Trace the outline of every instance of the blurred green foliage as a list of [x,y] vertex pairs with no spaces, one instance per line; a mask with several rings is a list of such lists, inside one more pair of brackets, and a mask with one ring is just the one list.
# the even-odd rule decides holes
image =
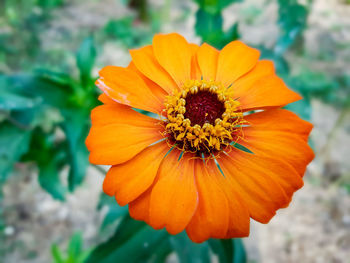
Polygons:
[[150,43],[154,34],[160,31],[160,25],[157,21],[158,18],[155,13],[154,16],[153,23],[148,26],[134,25],[135,21],[135,16],[127,16],[120,19],[114,20],[109,21],[105,27],[104,30],[106,34],[109,39],[116,39],[121,42],[125,46],[130,48],[137,47]]
[[51,250],[53,260],[52,263],[84,263],[90,252],[91,251],[84,251],[82,245],[83,247],[83,242],[81,233],[77,233],[73,234],[69,242],[68,247],[66,253],[63,253],[59,247],[55,244],[52,245]]
[[[139,47],[151,43],[153,35],[161,31],[161,24],[166,12],[168,7],[166,6],[159,10],[144,10],[144,1],[129,1],[133,8],[138,9],[138,17],[134,14],[128,15],[118,19],[112,19],[104,26],[103,30],[108,40],[116,40],[123,44],[125,47],[130,48]],[[138,8],[138,4],[142,6]],[[147,21],[147,23],[143,22]]]
[[229,28],[225,33],[223,27],[223,18],[222,13],[223,9],[232,4],[237,2],[241,2],[241,0],[195,0],[199,7],[196,13],[196,19],[195,30],[197,34],[202,38],[202,41],[210,44],[219,49],[220,49],[228,43],[239,38],[240,36],[238,30],[238,23],[236,23]]
[[279,37],[276,42],[274,49],[274,54],[277,56],[281,56],[295,43],[297,39],[302,37],[302,32],[306,27],[307,21],[308,9],[306,6],[299,4],[297,0],[278,0],[279,8],[279,15],[278,24],[280,28],[281,32]]
[[[8,71],[11,69],[19,70],[31,68],[33,59],[40,54],[41,43],[40,34],[45,27],[46,22],[51,18],[51,10],[64,5],[64,0],[4,0],[0,2],[0,25],[3,29],[0,33],[0,71]],[[6,67],[2,68],[1,69],[1,64]]]
[[117,223],[114,234],[108,240],[94,248],[85,263],[101,262],[102,263],[125,262],[135,263],[142,262],[163,263],[167,256],[174,252],[181,263],[194,263],[192,262],[205,263],[210,262],[213,255],[217,256],[221,263],[242,263],[246,262],[246,253],[241,239],[217,240],[210,240],[201,244],[196,244],[190,241],[185,232],[179,234],[174,236],[167,234],[165,230],[154,230],[144,222],[132,220],[129,216],[126,207],[121,207],[116,204],[114,198],[103,195],[100,201],[98,208],[108,207],[108,211],[102,224],[101,229],[102,236],[104,233],[103,228],[112,223]]
[[[88,163],[88,153],[84,143],[89,127],[89,115],[92,108],[97,105],[98,92],[94,85],[94,79],[90,74],[95,61],[96,53],[93,39],[89,37],[83,41],[76,55],[77,66],[80,73],[80,78],[76,79],[72,76],[57,72],[53,72],[47,69],[39,70],[32,74],[6,75],[0,75],[0,113],[4,120],[0,127],[2,148],[5,152],[1,152],[2,171],[0,177],[3,182],[11,171],[14,163],[19,160],[36,162],[39,172],[39,182],[44,189],[51,193],[54,198],[63,200],[66,190],[61,181],[59,173],[64,167],[69,166],[68,183],[68,189],[72,190],[81,183],[84,177]],[[9,144],[12,147],[9,152]],[[59,131],[63,134],[58,135]]]

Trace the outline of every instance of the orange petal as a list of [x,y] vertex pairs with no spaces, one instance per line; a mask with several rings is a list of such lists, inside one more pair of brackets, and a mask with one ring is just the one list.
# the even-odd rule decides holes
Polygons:
[[132,70],[138,74],[142,79],[151,91],[161,104],[164,104],[165,98],[167,96],[167,92],[156,84],[156,83],[149,79],[145,76],[138,70],[133,62],[130,62],[130,63],[127,68]]
[[197,159],[195,162],[195,174],[198,191],[198,195],[199,199],[198,203],[198,207],[190,222],[186,228],[189,237],[193,242],[200,243],[210,238],[224,238],[226,237],[229,221],[229,212],[228,201],[218,182],[219,179],[217,174],[209,174],[205,164],[202,160]]
[[219,53],[217,73],[216,76],[216,80],[221,83],[224,87],[228,87],[235,81],[240,77],[245,74],[249,71],[255,66],[258,61],[260,55],[259,51],[246,45],[240,41],[233,41],[225,46]]
[[[260,215],[255,215],[254,213],[255,208],[251,207],[250,212],[253,218],[264,223],[268,221],[274,214],[277,209],[287,206],[291,200],[293,193],[304,185],[301,178],[292,166],[280,160],[243,152],[237,149],[232,149],[227,158],[222,158],[219,162],[222,166],[223,170],[228,170],[241,186],[246,193],[249,194],[250,190],[247,189],[254,189],[254,193],[250,193],[251,199],[255,199],[254,201],[260,202],[262,207],[266,205],[266,211],[270,211],[270,216],[261,218]],[[252,201],[244,198],[248,205]],[[256,185],[253,187],[251,183],[253,180]],[[234,173],[234,171],[238,171],[239,168],[241,172]],[[264,195],[269,197],[265,199]],[[274,210],[269,210],[274,207]]]
[[156,114],[160,114],[163,108],[163,105],[151,91],[140,76],[132,70],[126,68],[114,66],[107,66],[100,71],[100,78],[96,81],[96,85],[112,99],[117,102],[137,108],[156,113]]
[[310,133],[313,127],[311,123],[303,120],[292,112],[287,110],[281,109],[275,109],[249,114],[243,118],[248,122],[250,126],[264,130],[276,130],[300,135],[306,142]]
[[245,111],[251,110],[268,108],[275,107],[282,107],[288,104],[303,99],[300,95],[293,91],[288,88],[283,81],[283,80],[275,75],[268,75],[260,78],[256,81],[248,88],[243,92],[235,94],[234,89],[232,91],[234,95],[232,96],[240,102],[240,107]]
[[[252,117],[248,116],[244,118],[251,122],[251,125],[243,128],[243,135],[244,139],[239,140],[239,143],[245,146],[255,154],[265,156],[284,161],[290,164],[301,176],[305,173],[306,167],[312,160],[314,157],[314,153],[307,143],[307,137],[312,127],[311,125],[297,117],[288,111],[280,109],[278,113],[276,110],[269,110],[269,111],[258,113],[259,115],[255,117],[252,114]],[[291,123],[283,120],[283,118],[293,120]],[[257,118],[261,118],[261,122],[257,121]],[[265,120],[266,124],[262,124],[263,120]]]
[[219,171],[217,166],[213,160],[209,160],[207,164],[207,168],[210,174],[215,175],[222,190],[225,194],[227,198],[228,202],[229,214],[229,220],[228,229],[225,238],[230,238],[245,237],[249,235],[250,225],[250,217],[248,209],[243,199],[238,191],[233,191],[229,181],[223,174]]
[[240,140],[239,143],[243,145],[256,154],[264,156],[269,156],[276,159],[283,160],[292,165],[298,172],[302,177],[305,172],[307,164],[311,162],[314,157],[314,153],[302,137],[293,134],[289,134],[284,132],[274,131],[265,131],[248,127],[244,129],[244,140]]
[[103,93],[99,95],[98,100],[102,102],[104,104],[113,104],[111,105],[118,103],[114,101],[110,98],[104,93]]
[[195,44],[190,44],[190,45],[192,52],[191,70],[191,79],[200,80],[201,80],[202,74],[200,69],[199,66],[197,58],[197,52],[199,48],[199,46]]
[[149,211],[151,195],[152,187],[151,187],[140,196],[129,204],[129,210],[130,216],[136,220],[140,220],[145,222],[150,225],[149,220]]
[[92,126],[102,126],[119,123],[120,124],[132,125],[150,127],[154,127],[156,120],[145,115],[139,113],[134,110],[131,107],[115,102],[112,104],[101,105],[94,108],[91,112],[91,118]]
[[253,69],[236,80],[228,90],[228,94],[233,97],[236,98],[240,98],[249,95],[247,92],[255,82],[262,78],[266,76],[270,76],[274,74],[275,74],[275,70],[273,62],[268,60],[262,60],[257,62],[257,63]]
[[191,47],[184,38],[180,35],[175,33],[169,34],[158,34],[154,36],[153,41],[153,49],[155,56],[160,64],[170,75],[180,88],[182,87],[185,81],[191,79],[191,68],[192,52]]
[[[288,205],[291,200],[293,193],[299,189],[303,186],[303,181],[296,170],[289,164],[285,161],[264,156],[254,155],[251,161],[255,162],[256,166],[259,166],[261,170],[265,170],[269,172],[271,179],[278,183],[282,188],[289,200],[289,202],[285,204]],[[232,158],[236,158],[236,157],[239,150],[235,149],[228,155]],[[245,153],[246,158],[252,157],[246,154]]]
[[252,218],[262,223],[267,223],[273,216],[276,210],[284,206],[289,203],[290,199],[280,185],[276,181],[271,178],[271,174],[278,176],[275,171],[281,171],[276,169],[277,165],[275,166],[272,162],[265,163],[255,155],[246,153],[236,149],[232,149],[229,156],[222,156],[222,158],[218,159],[219,164],[224,174],[228,179],[228,183],[231,184],[234,190],[240,193],[249,210],[249,212]]
[[182,159],[178,162],[179,151],[175,149],[165,158],[160,167],[159,172],[159,180],[152,189],[150,205],[150,224],[153,228],[158,229],[165,227],[170,234],[177,234],[184,230],[190,221],[196,209],[198,201],[198,193],[195,185],[194,172],[194,160],[189,158],[184,155]]
[[95,108],[92,112],[92,126],[89,134],[86,140],[86,144],[90,152],[90,162],[96,164],[113,165],[122,163],[129,160],[149,145],[163,138],[161,131],[163,130],[159,120],[154,119],[139,113],[127,106],[116,103],[115,105],[103,105]]
[[216,78],[217,67],[218,63],[219,51],[213,47],[205,43],[200,46],[200,47],[197,53],[197,58],[199,66],[200,69],[202,73],[203,79],[208,81],[217,79]]
[[167,71],[163,69],[156,59],[154,55],[153,49],[151,45],[149,45],[138,49],[130,50],[131,57],[133,62],[139,71],[148,78],[159,85],[163,89],[169,94],[173,94],[179,88]]
[[165,155],[170,149],[166,142],[162,142],[148,147],[127,162],[117,165],[111,167],[106,176],[103,185],[103,189],[105,193],[111,196],[115,195],[115,197],[119,205],[123,206],[134,200],[149,188],[153,182],[158,170],[160,163]]

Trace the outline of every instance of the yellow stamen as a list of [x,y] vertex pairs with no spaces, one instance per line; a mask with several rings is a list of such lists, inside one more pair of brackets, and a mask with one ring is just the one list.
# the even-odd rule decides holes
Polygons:
[[[240,129],[241,125],[245,123],[242,112],[237,111],[240,103],[234,100],[231,96],[227,95],[226,90],[221,84],[213,81],[195,80],[190,80],[185,82],[182,90],[175,95],[166,97],[165,110],[169,122],[166,126],[166,134],[171,135],[170,137],[177,141],[175,146],[184,151],[207,153],[210,154],[214,151],[220,151],[230,144],[233,140],[232,133]],[[206,122],[201,126],[197,124],[191,124],[191,120],[184,117],[186,112],[186,98],[188,94],[196,94],[199,92],[209,92],[217,95],[217,99],[223,103],[225,111],[220,118],[215,119],[214,124]],[[208,116],[209,112],[204,115]]]

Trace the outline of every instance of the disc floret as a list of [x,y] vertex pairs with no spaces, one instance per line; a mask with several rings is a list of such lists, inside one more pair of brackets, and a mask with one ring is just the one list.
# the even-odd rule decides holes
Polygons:
[[174,95],[167,97],[165,104],[165,112],[168,122],[165,130],[171,144],[185,152],[192,152],[210,154],[220,151],[230,144],[233,140],[232,134],[244,123],[243,117],[243,113],[238,110],[240,103],[232,98],[226,95],[226,89],[222,87],[219,83],[213,81],[195,80],[189,80],[184,85],[181,91]]

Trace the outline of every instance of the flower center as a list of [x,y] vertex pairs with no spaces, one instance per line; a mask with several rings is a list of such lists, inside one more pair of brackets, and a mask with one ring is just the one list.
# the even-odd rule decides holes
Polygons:
[[185,152],[193,152],[199,155],[210,155],[222,150],[233,141],[232,134],[239,129],[244,122],[242,112],[238,111],[239,102],[226,95],[226,90],[220,84],[212,81],[196,80],[191,80],[186,82],[181,91],[174,95],[167,97],[165,104],[166,117],[168,121],[165,131],[169,143]]
[[205,123],[214,124],[216,119],[221,117],[225,110],[224,103],[217,98],[217,94],[209,92],[207,89],[203,91],[198,91],[198,93],[192,94],[188,94],[186,98],[186,106],[185,104],[186,111],[183,117],[189,119],[193,125],[197,124],[201,126]]

